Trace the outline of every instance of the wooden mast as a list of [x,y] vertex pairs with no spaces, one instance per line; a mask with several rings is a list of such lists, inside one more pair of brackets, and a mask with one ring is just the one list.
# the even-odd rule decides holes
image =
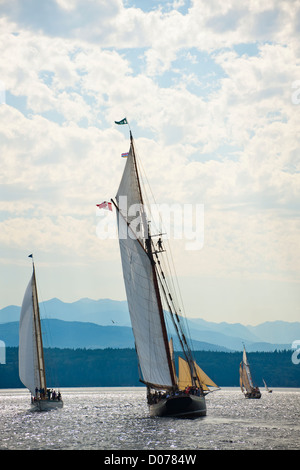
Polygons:
[[[167,353],[168,363],[172,380],[172,383],[174,387],[177,385],[172,361],[169,349],[168,337],[164,318],[162,305],[158,282],[157,277],[156,268],[156,264],[153,257],[152,250],[151,241],[150,226],[147,227],[148,235],[145,241],[146,247],[146,251],[150,259],[152,268],[154,283],[155,291],[157,299],[162,329],[166,352]],[[191,357],[191,353],[183,334],[183,337],[189,352],[187,355],[183,345],[181,337],[178,335],[181,344],[191,371],[192,382],[196,385],[195,381],[198,380],[199,386],[201,387],[200,381],[197,375],[196,369],[193,361]],[[130,131],[130,140],[135,170],[137,180],[141,203],[144,205],[139,176],[137,165],[133,139],[131,129]]]
[[40,383],[41,389],[45,389],[44,390],[45,395],[47,391],[46,384],[46,379],[45,370],[44,355],[42,337],[40,317],[38,298],[36,282],[35,269],[34,263],[32,259],[33,269],[32,294],[33,306],[34,323],[35,331],[35,336],[37,352],[38,368],[39,379]]
[[[167,332],[164,317],[162,304],[159,289],[156,272],[155,266],[155,262],[153,258],[152,251],[150,229],[148,225],[147,230],[147,237],[145,238],[146,250],[145,250],[149,258],[151,263],[154,286],[158,307],[162,331],[169,370],[173,388],[177,387],[176,379],[174,375],[174,370],[168,342]],[[132,151],[134,166],[138,185],[140,196],[141,204],[144,205],[140,182],[139,177],[137,166],[134,146],[132,134],[130,129],[130,139]]]

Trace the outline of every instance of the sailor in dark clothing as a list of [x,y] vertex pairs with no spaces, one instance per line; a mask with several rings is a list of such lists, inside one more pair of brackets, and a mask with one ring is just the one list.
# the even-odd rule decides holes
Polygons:
[[157,244],[159,252],[160,251],[162,251],[162,242],[161,238],[159,238]]

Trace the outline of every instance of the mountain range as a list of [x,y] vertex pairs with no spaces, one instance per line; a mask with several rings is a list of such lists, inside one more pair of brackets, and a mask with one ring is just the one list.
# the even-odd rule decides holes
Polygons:
[[[72,303],[67,303],[55,298],[40,303],[40,306],[45,347],[72,348],[121,348],[134,347],[134,341],[128,309],[127,302],[108,299],[93,300],[85,298]],[[186,319],[186,325],[192,340],[193,350],[234,351],[241,351],[244,343],[248,351],[269,351],[290,349],[293,341],[300,338],[300,322],[286,322],[282,321],[266,322],[255,326],[245,325],[238,323],[233,324],[224,322],[219,323],[209,322],[199,318]],[[20,311],[20,307],[11,305],[0,310],[0,339],[8,346],[17,346]]]

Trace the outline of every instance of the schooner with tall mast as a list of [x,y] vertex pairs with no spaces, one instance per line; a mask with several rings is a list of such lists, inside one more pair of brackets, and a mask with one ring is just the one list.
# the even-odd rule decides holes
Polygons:
[[[157,249],[152,238],[163,234],[152,234],[147,216],[141,184],[140,171],[136,155],[135,143],[130,129],[130,148],[127,156],[126,163],[115,201],[111,200],[116,207],[120,248],[124,281],[132,326],[135,340],[135,346],[138,358],[140,379],[147,387],[147,400],[151,416],[197,417],[206,415],[206,405],[205,396],[210,390],[210,386],[217,388],[219,387],[201,370],[194,360],[184,327],[184,320],[179,309],[175,304],[175,296],[171,293],[169,285],[162,266],[166,251],[161,247]],[[177,377],[171,338],[167,330],[167,319],[179,341],[184,357],[180,359]],[[117,124],[128,124],[126,118],[116,123]]]
[[245,346],[244,345],[243,352],[243,357],[241,362],[239,371],[240,375],[240,386],[245,398],[252,399],[260,399],[261,397],[261,393],[258,387],[254,386],[249,364],[246,352]]
[[60,395],[53,390],[47,389],[46,380],[46,375],[42,335],[39,306],[36,280],[35,267],[32,253],[31,255],[33,272],[26,290],[24,296],[21,309],[19,325],[19,376],[21,381],[28,389],[31,393],[31,404],[33,408],[42,411],[63,407],[63,402]]

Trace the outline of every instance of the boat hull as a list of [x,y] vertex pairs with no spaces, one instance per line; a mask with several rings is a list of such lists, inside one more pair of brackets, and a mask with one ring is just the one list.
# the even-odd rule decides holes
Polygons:
[[184,396],[174,396],[167,398],[163,398],[157,403],[149,405],[150,413],[150,417],[168,417],[191,418],[195,418],[207,415],[206,414],[206,404],[204,396],[188,395]]
[[257,392],[253,392],[245,393],[245,398],[250,399],[259,399],[261,398],[261,394],[260,391],[255,391]]
[[43,411],[47,411],[56,409],[64,407],[63,406],[63,401],[61,400],[34,400],[31,402],[31,406],[32,410]]

